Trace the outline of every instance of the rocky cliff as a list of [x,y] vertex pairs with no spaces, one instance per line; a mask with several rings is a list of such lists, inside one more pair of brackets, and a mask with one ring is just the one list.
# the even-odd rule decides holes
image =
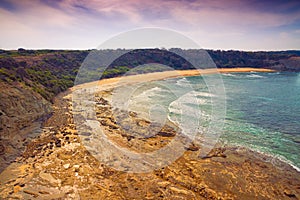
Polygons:
[[51,112],[51,104],[42,97],[37,93],[33,91],[29,88],[19,83],[10,83],[0,82],[0,151],[0,172],[23,151],[24,147],[31,137],[34,137],[42,122],[43,118],[47,117]]

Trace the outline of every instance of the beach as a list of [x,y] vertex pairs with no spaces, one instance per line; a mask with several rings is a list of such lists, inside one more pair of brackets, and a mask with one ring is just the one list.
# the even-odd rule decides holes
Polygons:
[[257,68],[223,68],[219,69],[215,68],[217,69],[206,69],[184,70],[175,70],[171,71],[157,72],[145,74],[132,75],[112,78],[105,79],[98,81],[81,84],[77,85],[70,90],[72,90],[80,88],[87,88],[95,86],[100,86],[104,89],[107,87],[112,87],[121,86],[117,84],[122,81],[122,84],[130,84],[160,80],[164,79],[180,77],[189,76],[194,76],[211,74],[222,73],[232,73],[255,72],[275,72],[277,71],[271,69]]

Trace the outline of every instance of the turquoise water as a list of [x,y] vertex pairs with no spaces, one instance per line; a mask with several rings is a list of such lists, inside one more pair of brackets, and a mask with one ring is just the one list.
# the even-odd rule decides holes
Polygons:
[[[280,73],[230,73],[221,75],[226,92],[226,113],[223,131],[219,139],[220,142],[228,145],[236,145],[245,147],[274,156],[289,163],[296,168],[300,168],[300,73]],[[211,100],[218,97],[210,94],[206,85],[202,77],[185,77],[153,82],[145,87],[141,87],[136,90],[131,99],[130,108],[140,113],[144,113],[144,117],[155,118],[155,113],[160,113],[158,118],[161,122],[164,112],[173,121],[179,123],[183,116],[188,119],[189,125],[182,128],[189,129],[195,125],[200,132],[206,131],[209,124],[212,111]],[[199,123],[192,122],[194,118],[199,118]]]

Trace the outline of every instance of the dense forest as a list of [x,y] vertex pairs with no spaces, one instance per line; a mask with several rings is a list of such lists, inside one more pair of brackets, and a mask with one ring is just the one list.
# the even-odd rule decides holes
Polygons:
[[[21,49],[8,51],[6,50],[0,50],[0,80],[7,82],[20,82],[36,91],[49,101],[57,94],[74,85],[73,84],[79,69],[87,56],[92,52],[96,55],[104,55],[108,56],[114,54],[122,56],[110,63],[108,68],[101,68],[101,63],[107,63],[97,60],[93,60],[89,59],[89,63],[94,70],[88,70],[86,73],[86,81],[95,79],[119,76],[125,73],[131,69],[137,66],[149,63],[157,63],[169,66],[175,69],[181,70],[194,68],[191,63],[174,53],[176,49],[172,49],[169,51],[165,49],[140,49],[131,51],[122,49],[112,50],[29,50]],[[218,68],[252,67],[255,68],[268,68],[283,71],[300,71],[300,51],[247,52],[243,51],[236,51],[206,50]],[[158,67],[149,67],[145,66],[139,73],[145,73],[155,71],[160,71],[165,70]],[[197,60],[197,53],[204,50],[185,50],[178,49],[176,50],[194,55]],[[205,69],[205,66],[200,67]]]

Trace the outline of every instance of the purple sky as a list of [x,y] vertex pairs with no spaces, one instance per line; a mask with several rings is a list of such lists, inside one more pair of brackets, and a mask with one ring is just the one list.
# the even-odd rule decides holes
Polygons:
[[16,49],[20,47],[31,49],[89,49],[98,47],[100,44],[118,33],[137,28],[150,27],[160,27],[174,30],[189,37],[198,43],[202,48],[211,49],[267,50],[300,49],[300,0],[271,0],[267,1],[259,0],[150,0],[146,1],[136,0],[30,0],[0,0],[0,21],[1,25],[0,38],[0,49]]

